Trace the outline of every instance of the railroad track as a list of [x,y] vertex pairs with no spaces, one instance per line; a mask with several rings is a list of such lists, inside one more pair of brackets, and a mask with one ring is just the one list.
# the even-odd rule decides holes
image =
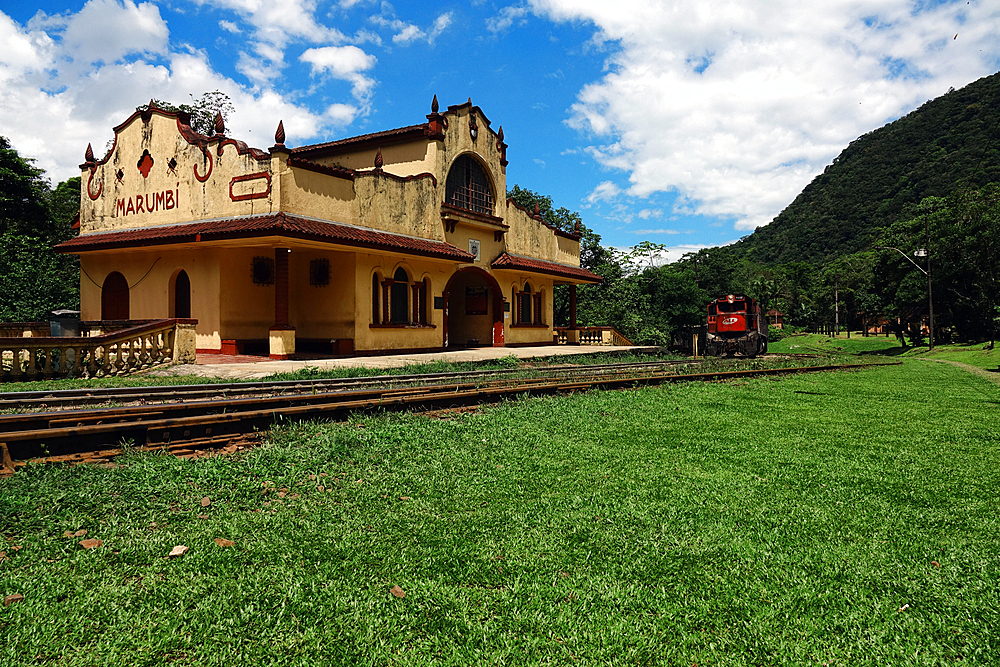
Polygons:
[[81,390],[3,395],[4,400],[35,408],[57,402],[63,407],[81,403],[134,401],[133,405],[38,411],[0,415],[0,454],[3,468],[10,471],[27,460],[76,461],[113,456],[130,447],[157,449],[184,455],[202,450],[233,449],[235,442],[279,422],[319,418],[335,419],[359,412],[378,410],[443,410],[495,402],[520,396],[566,393],[597,388],[616,389],[679,381],[703,381],[860,368],[874,364],[859,364],[677,374],[668,362],[557,368],[536,377],[517,377],[515,372],[433,374],[422,376],[392,376],[347,380],[324,380],[284,383],[247,383],[239,385],[209,385],[112,390]]

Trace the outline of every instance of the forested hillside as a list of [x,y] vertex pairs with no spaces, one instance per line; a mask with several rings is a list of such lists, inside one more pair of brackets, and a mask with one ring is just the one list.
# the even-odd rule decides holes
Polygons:
[[874,238],[926,196],[943,197],[960,190],[975,189],[1000,180],[1000,73],[986,77],[928,102],[906,116],[856,139],[770,224],[760,228],[732,248],[737,255],[765,265],[802,261],[817,264],[870,247]]

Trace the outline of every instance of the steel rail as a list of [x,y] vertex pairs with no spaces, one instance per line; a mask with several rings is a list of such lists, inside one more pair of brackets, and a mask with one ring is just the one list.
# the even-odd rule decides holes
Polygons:
[[683,375],[661,372],[586,378],[521,378],[484,383],[447,384],[377,390],[362,390],[238,399],[225,401],[203,401],[99,410],[58,411],[0,416],[0,448],[4,457],[4,467],[12,468],[15,462],[34,458],[78,456],[83,453],[112,449],[131,439],[142,448],[183,448],[186,441],[220,442],[268,427],[276,422],[320,418],[329,419],[364,411],[397,409],[424,410],[483,404],[521,396],[572,392],[598,388],[610,389],[636,387],[667,382],[720,380],[797,373],[855,369],[884,364],[850,364],[741,371],[717,371]]
[[[494,369],[437,373],[401,375],[383,375],[366,377],[200,384],[184,385],[159,385],[137,387],[75,389],[0,393],[0,410],[116,402],[170,400],[182,400],[198,398],[225,399],[236,396],[284,392],[309,392],[336,388],[371,387],[386,385],[404,385],[432,381],[467,380],[529,373],[532,369]],[[702,362],[689,360],[664,361],[581,366],[566,364],[537,369],[536,372],[587,374],[600,373],[612,369],[638,370],[652,368],[664,368]]]

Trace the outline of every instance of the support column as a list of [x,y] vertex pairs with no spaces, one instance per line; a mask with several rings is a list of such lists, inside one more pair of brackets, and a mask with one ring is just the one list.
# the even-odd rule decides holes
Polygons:
[[422,324],[422,319],[420,315],[420,291],[421,283],[415,283],[411,285],[412,305],[412,324]]
[[275,248],[275,287],[274,304],[275,310],[274,323],[269,332],[269,358],[281,360],[288,359],[295,351],[295,329],[289,323],[289,260],[290,248]]
[[572,345],[580,345],[580,340],[577,322],[577,285],[572,283],[569,287],[570,297],[570,324],[567,333],[567,344]]

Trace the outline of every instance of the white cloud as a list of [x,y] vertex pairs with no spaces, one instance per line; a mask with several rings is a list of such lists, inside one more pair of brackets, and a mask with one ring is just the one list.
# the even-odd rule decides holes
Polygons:
[[367,101],[375,84],[374,80],[361,73],[370,69],[375,65],[376,59],[355,46],[332,46],[319,48],[309,49],[300,56],[301,61],[310,63],[313,74],[327,73],[336,78],[352,82],[352,93],[357,100]]
[[[592,156],[602,165],[628,174],[627,188],[605,181],[586,200],[592,203],[623,194],[640,198],[659,192],[677,191],[680,205],[703,215],[736,218],[739,230],[769,222],[850,141],[938,95],[996,70],[1000,63],[1000,44],[995,39],[1000,13],[997,3],[955,1],[926,6],[913,0],[843,0],[827,3],[804,3],[799,0],[725,0],[697,3],[686,0],[626,0],[614,3],[591,0],[532,0],[531,11],[560,21],[589,21],[596,27],[595,40],[615,49],[604,76],[581,89],[568,122],[601,142],[589,148]],[[523,17],[524,5],[503,9],[500,16]],[[497,30],[510,25],[497,21]]]
[[218,23],[220,27],[228,32],[235,34],[241,34],[242,30],[234,23],[227,20],[223,20]]
[[505,33],[514,25],[521,26],[527,24],[527,17],[532,10],[526,5],[513,5],[502,8],[496,16],[489,18],[486,23],[487,29],[494,34]]
[[201,4],[236,12],[253,29],[252,52],[241,52],[238,67],[239,72],[258,85],[266,85],[278,77],[285,66],[284,53],[289,44],[294,41],[334,44],[342,43],[347,39],[340,31],[323,25],[315,20],[316,0],[195,0]]
[[[396,33],[392,38],[393,43],[404,46],[419,41],[425,41],[431,45],[451,24],[453,19],[453,14],[449,12],[438,16],[427,31],[414,24],[405,22],[395,18],[388,18],[384,15],[370,17],[371,22],[378,26],[390,29]],[[390,5],[383,5],[383,10],[390,13],[392,9]]]
[[618,186],[611,181],[603,181],[583,200],[589,204],[592,204],[603,201],[612,201],[621,195],[622,191]]
[[167,51],[169,31],[156,5],[149,3],[136,4],[128,0],[89,0],[77,14],[68,17],[62,36],[62,48],[77,64],[112,63],[129,54],[161,54]]
[[[206,91],[219,90],[228,95],[236,109],[228,124],[229,133],[259,147],[271,146],[278,120],[283,120],[289,142],[303,141],[347,124],[361,112],[354,106],[318,114],[294,103],[294,99],[269,87],[250,89],[213,70],[206,53],[189,48],[173,52],[158,38],[165,35],[162,21],[149,20],[143,24],[151,40],[143,42],[137,33],[127,38],[113,38],[103,50],[98,44],[81,45],[80,32],[93,17],[90,13],[95,6],[105,6],[110,20],[120,31],[122,19],[135,15],[129,5],[98,5],[92,2],[81,13],[52,17],[40,15],[23,27],[0,11],[0,39],[5,46],[0,55],[0,130],[23,156],[30,157],[56,182],[77,175],[88,142],[98,156],[104,156],[105,144],[113,137],[112,128],[127,118],[138,105],[154,98],[182,104]],[[149,47],[142,56],[130,55],[144,42]],[[146,5],[131,5],[136,12],[149,11]],[[77,37],[67,41],[64,34],[73,29]]]

